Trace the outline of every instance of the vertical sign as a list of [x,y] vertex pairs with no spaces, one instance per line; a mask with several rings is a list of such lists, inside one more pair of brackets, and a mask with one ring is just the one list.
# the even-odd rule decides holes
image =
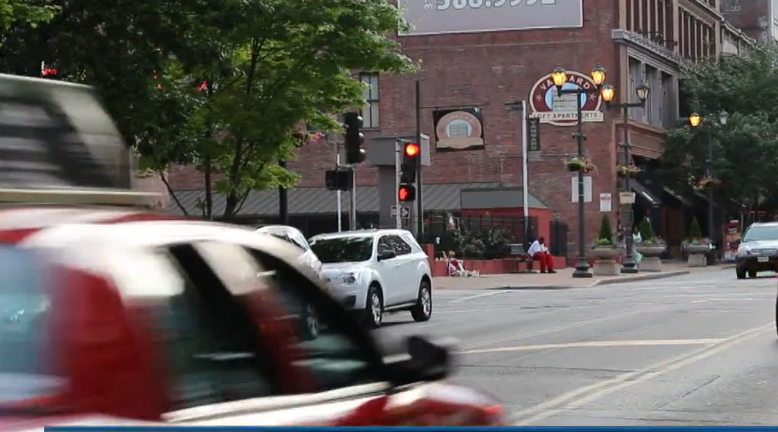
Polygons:
[[528,151],[533,152],[538,152],[541,150],[540,137],[540,118],[536,117],[527,119],[528,135]]
[[[592,176],[584,176],[584,202],[586,203],[592,201]],[[578,176],[571,177],[571,202],[576,203],[578,202]]]
[[603,212],[608,213],[612,211],[612,197],[611,193],[600,193],[600,212]]

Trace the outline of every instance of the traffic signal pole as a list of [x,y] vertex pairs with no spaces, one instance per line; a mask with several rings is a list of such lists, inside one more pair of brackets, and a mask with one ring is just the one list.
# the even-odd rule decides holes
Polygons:
[[[416,234],[417,238],[421,238],[424,230],[423,221],[423,207],[422,178],[422,172],[421,151],[417,158],[416,177],[416,194],[417,206],[416,213],[417,223]],[[420,151],[422,146],[421,139],[421,111],[420,88],[420,80],[415,80],[415,105],[416,127],[416,142],[419,146]]]
[[349,226],[349,230],[353,231],[357,229],[357,213],[356,190],[357,183],[356,178],[356,166],[354,165],[351,170],[352,180],[352,187],[349,192],[350,192],[350,205]]
[[403,145],[400,140],[395,140],[395,191],[398,191],[395,194],[395,229],[402,229],[402,218],[400,205],[401,205],[399,194],[399,189],[401,182],[401,170]]
[[[339,188],[336,192],[336,196],[337,228],[338,232],[342,232],[342,196],[341,191]],[[336,170],[340,169],[340,142],[336,140],[335,148],[336,152],[335,161]]]

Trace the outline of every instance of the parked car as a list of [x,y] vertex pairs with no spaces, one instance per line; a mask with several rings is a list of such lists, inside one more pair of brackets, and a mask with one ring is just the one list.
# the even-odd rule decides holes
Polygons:
[[771,222],[767,223],[754,223],[748,227],[743,236],[736,254],[736,274],[738,279],[744,279],[747,275],[751,278],[755,278],[758,272],[778,270],[778,222]]
[[[334,298],[325,293],[313,270],[298,263],[299,251],[284,241],[252,235],[252,229],[210,222],[182,221],[140,211],[105,208],[27,207],[0,210],[0,419],[0,430],[42,430],[44,425],[115,425],[138,421],[151,426],[162,424],[284,426],[398,426],[403,425],[504,426],[503,407],[488,395],[443,381],[453,368],[450,349],[421,337],[410,337],[402,352],[387,352]],[[315,340],[305,340],[296,316],[286,311],[289,304],[309,305],[328,329]],[[373,233],[376,242],[396,245],[396,236],[415,252],[418,247],[403,232]],[[380,248],[381,264],[395,259],[394,249]]]
[[331,294],[345,306],[355,312],[363,323],[372,328],[380,327],[384,312],[410,311],[415,321],[429,321],[432,313],[432,280],[428,257],[410,232],[403,230],[365,230],[317,235],[309,240],[311,247],[322,262],[322,276],[329,281]]

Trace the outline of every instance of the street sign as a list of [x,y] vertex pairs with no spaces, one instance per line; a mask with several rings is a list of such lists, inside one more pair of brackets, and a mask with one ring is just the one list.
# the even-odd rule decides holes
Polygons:
[[[400,206],[400,212],[401,218],[409,218],[410,216],[410,210],[408,207],[404,207]],[[397,215],[397,206],[392,206],[391,211],[391,216],[394,217]]]
[[619,195],[619,201],[621,205],[634,204],[635,202],[635,193],[633,192],[620,192]]

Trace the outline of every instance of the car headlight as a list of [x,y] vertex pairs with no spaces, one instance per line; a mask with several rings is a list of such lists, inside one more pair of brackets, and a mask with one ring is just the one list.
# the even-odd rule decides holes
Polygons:
[[737,256],[748,256],[752,255],[752,253],[751,249],[745,246],[740,246],[737,251]]
[[340,277],[341,282],[347,285],[355,284],[360,279],[361,273],[358,271],[353,271],[355,272],[350,272],[341,274]]

